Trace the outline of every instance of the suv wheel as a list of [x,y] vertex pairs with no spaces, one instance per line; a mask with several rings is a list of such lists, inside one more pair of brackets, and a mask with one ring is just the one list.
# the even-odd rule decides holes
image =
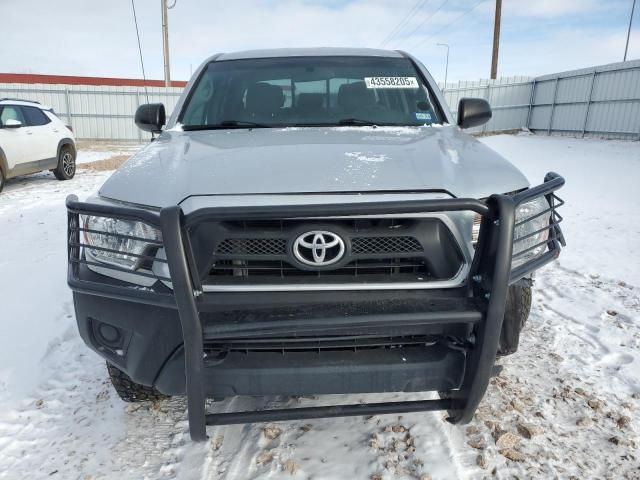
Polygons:
[[133,402],[152,401],[168,398],[166,395],[162,394],[152,387],[148,387],[134,382],[128,375],[120,370],[116,367],[107,362],[107,368],[109,376],[115,390],[123,401],[133,403]]
[[504,318],[498,348],[498,355],[501,356],[509,355],[516,352],[519,342],[520,332],[524,328],[530,312],[532,297],[531,287],[515,285],[510,287],[507,296]]
[[68,180],[74,177],[76,170],[76,155],[74,149],[67,145],[62,147],[58,156],[58,163],[57,168],[52,171],[58,180]]
[[2,169],[0,169],[0,192],[2,191],[4,186],[5,180],[4,175]]

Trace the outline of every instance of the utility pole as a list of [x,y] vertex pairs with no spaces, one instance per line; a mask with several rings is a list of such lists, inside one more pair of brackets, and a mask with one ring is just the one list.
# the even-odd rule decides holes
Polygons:
[[632,26],[633,18],[636,2],[636,0],[633,0],[629,24],[627,37],[626,42],[625,51],[623,61],[627,60],[628,49],[630,37]]
[[448,67],[449,59],[449,45],[445,43],[438,43],[435,45],[446,47],[447,50],[446,55],[445,77],[444,82],[444,88],[443,90],[447,88]]
[[496,0],[495,15],[494,25],[493,48],[492,56],[491,73],[490,79],[496,79],[497,75],[499,49],[500,33],[501,14],[502,0]]
[[162,23],[163,45],[164,69],[164,73],[165,87],[171,87],[170,72],[169,45],[168,36],[168,11],[167,0],[161,0],[162,16]]

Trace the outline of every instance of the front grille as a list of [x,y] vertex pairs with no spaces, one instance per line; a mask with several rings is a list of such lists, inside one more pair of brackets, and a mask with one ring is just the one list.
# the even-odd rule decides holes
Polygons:
[[[377,236],[379,237],[357,237],[352,239],[352,253],[357,254],[378,254],[411,253],[422,252],[423,248],[420,243],[416,238],[409,236],[387,237]],[[285,255],[287,240],[280,238],[229,238],[222,241],[218,246],[216,250],[216,254],[221,255]]]
[[220,255],[286,255],[286,239],[276,238],[233,238],[226,239],[220,243],[215,252]]
[[395,336],[338,336],[316,337],[299,337],[235,339],[220,341],[205,341],[204,348],[206,356],[216,356],[223,353],[240,352],[247,354],[251,353],[274,352],[280,353],[295,352],[350,351],[356,352],[361,350],[380,349],[395,349],[419,346],[426,347],[433,346],[438,338],[433,336],[425,335]]
[[210,272],[210,276],[217,277],[225,276],[236,277],[272,277],[281,279],[285,278],[298,277],[330,279],[336,277],[362,277],[374,275],[393,277],[400,275],[415,275],[416,280],[419,276],[425,277],[429,275],[424,259],[412,257],[408,258],[397,258],[392,257],[388,258],[357,260],[332,270],[303,270],[285,261],[279,260],[220,260],[216,262]]
[[420,252],[424,249],[416,238],[409,236],[401,236],[397,237],[357,237],[352,239],[352,252],[356,254],[373,254],[396,253],[401,253]]
[[[452,279],[461,268],[464,260],[459,247],[446,225],[438,218],[371,217],[347,219],[300,219],[214,222],[201,224],[193,233],[192,242],[202,254],[202,263],[207,262],[202,281],[206,285],[252,286],[299,284],[342,285],[355,282],[367,284],[421,282]],[[309,251],[295,251],[296,239],[310,232],[329,232],[342,239],[344,246],[344,256],[332,264],[316,266],[303,262],[300,257],[313,261]],[[326,250],[329,257],[336,251]]]

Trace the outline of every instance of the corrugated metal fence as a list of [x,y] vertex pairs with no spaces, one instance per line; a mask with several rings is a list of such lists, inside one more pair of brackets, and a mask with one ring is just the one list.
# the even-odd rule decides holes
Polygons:
[[548,75],[534,80],[532,86],[532,106],[527,125],[532,131],[540,130],[586,134],[640,139],[640,60],[575,71],[555,76]]
[[635,60],[532,78],[522,77],[503,78],[494,81],[460,82],[456,84],[449,84],[445,90],[445,96],[454,113],[460,97],[484,97],[491,103],[495,115],[488,124],[473,131],[480,132],[491,132],[525,128],[538,132],[640,140],[640,60]]
[[128,87],[36,84],[0,84],[0,98],[6,97],[33,100],[52,107],[60,118],[73,127],[76,138],[81,139],[139,140],[148,139],[150,135],[138,129],[132,121],[136,108],[142,103],[164,103],[168,116],[173,109],[183,88],[171,87],[146,87]]
[[493,117],[488,123],[479,128],[471,129],[474,133],[500,131],[517,129],[526,125],[529,110],[531,94],[531,79],[527,77],[515,76],[517,77],[504,77],[496,80],[462,81],[457,84],[449,84],[443,92],[455,118],[457,115],[457,105],[462,97],[478,97],[487,99],[493,109]]
[[[496,80],[465,81],[447,85],[445,96],[455,115],[459,99],[463,97],[484,97],[492,104],[494,115],[490,123],[471,131],[478,132],[494,132],[526,128],[536,132],[611,138],[640,139],[640,60],[636,60],[532,78],[526,77],[509,77]],[[37,101],[52,106],[61,117],[72,125],[78,139],[142,140],[149,137],[134,126],[133,115],[138,105],[147,102],[145,89],[141,87],[29,84],[0,84],[0,97],[17,97]],[[183,88],[148,87],[148,102],[164,102],[168,115],[173,109]]]

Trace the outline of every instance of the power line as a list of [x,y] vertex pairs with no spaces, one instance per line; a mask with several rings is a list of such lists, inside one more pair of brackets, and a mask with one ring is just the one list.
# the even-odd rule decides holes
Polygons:
[[417,0],[416,2],[407,14],[403,18],[392,30],[385,38],[381,43],[379,47],[384,47],[388,43],[406,26],[412,17],[414,15],[427,3],[431,0]]
[[479,0],[474,6],[467,10],[459,16],[435,32],[429,35],[421,40],[412,47],[414,49],[426,42],[429,39],[447,29],[447,28],[460,20],[468,14],[475,10],[479,6],[489,0]]
[[147,87],[146,76],[144,67],[142,51],[137,19],[135,7],[134,0],[131,0],[132,9],[133,13],[133,17],[136,31],[138,45],[140,61],[142,70],[142,74],[144,82],[144,86],[147,105],[149,102],[149,100]]
[[424,3],[429,0],[418,0],[412,7],[409,11],[394,27],[390,32],[383,40],[380,44],[380,47],[383,47],[397,35],[401,31],[412,16]]
[[406,36],[405,40],[408,40],[410,38],[421,28],[440,11],[444,6],[446,4],[450,1],[448,0],[444,0],[442,4],[430,15],[425,18],[421,23],[414,28],[408,36]]

